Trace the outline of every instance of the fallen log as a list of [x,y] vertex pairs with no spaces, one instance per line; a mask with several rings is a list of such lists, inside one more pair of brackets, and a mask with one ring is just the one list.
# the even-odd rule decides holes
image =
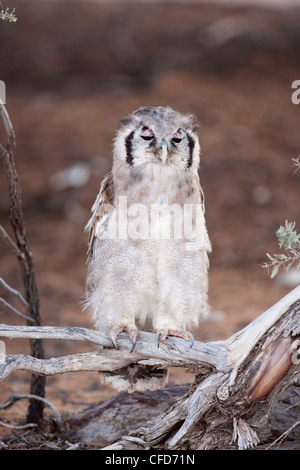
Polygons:
[[[170,408],[189,391],[190,383],[180,385],[167,385],[163,389],[155,391],[137,392],[130,394],[123,392],[102,402],[93,404],[84,410],[72,416],[66,423],[66,433],[68,441],[83,445],[90,445],[103,447],[109,445],[138,428],[145,425],[150,419],[157,419]],[[300,450],[300,425],[299,421],[300,413],[300,381],[292,385],[282,394],[269,416],[265,419],[262,427],[256,430],[261,443],[258,448],[268,448],[277,449],[287,445]],[[263,415],[267,415],[268,403],[265,403]]]

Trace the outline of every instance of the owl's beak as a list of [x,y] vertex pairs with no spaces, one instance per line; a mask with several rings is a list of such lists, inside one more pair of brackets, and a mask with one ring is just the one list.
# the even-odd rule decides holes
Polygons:
[[162,164],[165,165],[168,155],[168,145],[166,140],[164,139],[163,138],[160,145],[161,151],[161,156]]

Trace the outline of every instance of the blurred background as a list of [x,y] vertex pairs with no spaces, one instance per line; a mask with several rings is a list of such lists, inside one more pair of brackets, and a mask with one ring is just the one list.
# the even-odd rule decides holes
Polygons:
[[[299,203],[300,170],[295,173],[292,160],[300,154],[300,107],[291,103],[292,82],[300,78],[300,1],[150,1],[62,1],[2,0],[3,7],[16,8],[17,23],[0,22],[0,79],[6,83],[6,105],[16,133],[17,149],[16,163],[22,186],[24,216],[28,239],[33,255],[40,298],[42,325],[91,327],[88,315],[80,309],[85,287],[87,239],[84,229],[103,177],[111,168],[112,142],[119,117],[141,106],[168,105],[179,111],[195,113],[201,123],[200,138],[202,151],[200,176],[206,199],[206,218],[213,249],[210,259],[210,300],[212,315],[195,333],[197,339],[204,342],[225,339],[246,325],[295,287],[300,281],[278,276],[273,281],[261,266],[266,260],[266,252],[279,253],[275,231],[288,219],[300,224]],[[60,410],[77,411],[114,393],[99,384],[97,374],[85,372],[47,378],[46,398],[54,402]],[[22,289],[17,261],[0,240],[1,276],[13,287]],[[46,358],[95,349],[89,344],[59,341],[44,343]],[[27,391],[29,376],[26,372],[13,374],[1,384],[0,401],[12,393]],[[8,187],[2,169],[0,175],[0,222],[11,233],[8,221]],[[1,305],[1,323],[23,325],[23,320]],[[7,342],[8,353],[29,353],[28,341]],[[179,370],[172,370],[171,383],[190,381],[190,376]],[[0,295],[19,309],[18,302],[0,288]]]

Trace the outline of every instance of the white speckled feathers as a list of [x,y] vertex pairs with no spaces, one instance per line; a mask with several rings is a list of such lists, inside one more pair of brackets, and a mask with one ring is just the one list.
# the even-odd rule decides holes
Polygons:
[[[163,339],[172,334],[186,338],[185,332],[198,324],[199,320],[207,316],[208,264],[208,253],[211,249],[204,217],[204,201],[198,173],[200,149],[195,118],[177,113],[170,108],[154,107],[140,109],[121,120],[114,144],[113,170],[105,177],[92,210],[92,216],[87,226],[89,233],[89,269],[87,283],[87,305],[91,311],[95,327],[117,337],[118,331],[125,330],[136,340],[137,327],[156,331]],[[165,379],[155,380],[155,372],[151,372],[154,381],[151,385],[151,378],[140,380],[141,389],[161,387]],[[134,383],[115,377],[115,385],[122,382],[124,387],[132,391],[139,389],[139,374],[135,374]],[[114,385],[114,377],[110,373],[108,381]]]

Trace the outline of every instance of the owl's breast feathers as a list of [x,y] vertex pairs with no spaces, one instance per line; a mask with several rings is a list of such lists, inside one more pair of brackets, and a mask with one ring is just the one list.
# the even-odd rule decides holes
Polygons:
[[[127,174],[118,174],[116,167],[107,174],[102,182],[99,193],[91,209],[92,215],[85,228],[89,233],[88,246],[88,257],[91,258],[94,252],[95,244],[101,230],[109,216],[111,209],[118,206],[118,196],[126,199],[127,205],[139,203],[149,207],[153,204],[173,204],[178,204],[182,206],[187,203],[188,204],[201,205],[203,216],[205,212],[205,206],[204,195],[200,183],[198,174],[193,173],[185,176],[177,174],[178,172],[172,173],[172,168],[165,168],[163,173],[158,166],[154,166],[148,171],[143,171],[130,167]],[[206,251],[211,251],[208,243]],[[114,184],[116,180],[119,184]]]

